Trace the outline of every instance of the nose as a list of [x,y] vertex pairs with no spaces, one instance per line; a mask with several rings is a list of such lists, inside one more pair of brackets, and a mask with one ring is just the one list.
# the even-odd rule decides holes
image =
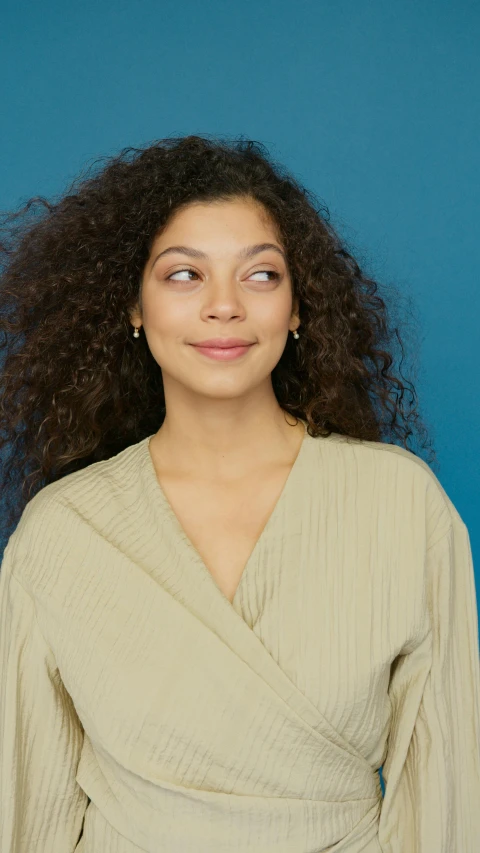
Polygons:
[[234,276],[223,273],[212,277],[204,290],[205,300],[205,309],[209,316],[215,316],[225,320],[232,316],[242,316],[245,312],[240,287],[238,282]]

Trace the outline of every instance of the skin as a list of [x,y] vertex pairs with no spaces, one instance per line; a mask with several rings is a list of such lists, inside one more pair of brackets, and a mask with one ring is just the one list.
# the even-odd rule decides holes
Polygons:
[[[262,206],[250,198],[208,203],[195,203],[176,214],[155,240],[142,277],[139,302],[130,315],[132,326],[143,326],[148,345],[162,372],[166,405],[166,418],[150,443],[150,450],[157,468],[173,475],[192,477],[205,481],[231,484],[293,462],[304,434],[304,427],[279,406],[271,384],[271,372],[280,359],[289,334],[299,327],[298,302],[293,303],[291,281],[286,260],[271,248],[240,261],[236,256],[244,247],[266,242],[272,243],[282,249],[274,224]],[[256,342],[242,357],[229,362],[210,360],[188,344],[208,338],[236,336]],[[195,258],[178,252],[156,259],[164,249],[175,245],[189,246],[204,252],[208,259]],[[264,270],[280,273],[278,281]]]

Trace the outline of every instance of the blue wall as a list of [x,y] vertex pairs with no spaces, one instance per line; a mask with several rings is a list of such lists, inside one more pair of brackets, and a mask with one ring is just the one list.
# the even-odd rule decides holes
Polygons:
[[479,368],[475,341],[479,342],[480,195],[479,191],[480,87],[480,6],[476,2],[431,0],[392,2],[345,0],[243,0],[238,4],[202,0],[121,2],[25,3],[2,3],[1,50],[2,112],[0,208],[10,209],[34,194],[53,195],[62,191],[88,161],[128,145],[140,145],[166,135],[193,133],[241,134],[261,141],[325,201],[336,225],[371,273],[400,287],[414,301],[421,323],[418,387],[423,414],[432,427],[440,465],[437,475],[469,528],[477,574],[480,568]]

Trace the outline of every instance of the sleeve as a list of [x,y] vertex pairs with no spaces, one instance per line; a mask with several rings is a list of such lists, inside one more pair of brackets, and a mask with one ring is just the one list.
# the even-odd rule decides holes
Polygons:
[[36,618],[34,601],[14,575],[12,569],[12,548],[10,542],[5,550],[0,574],[0,853],[73,853],[81,836],[84,815],[89,799],[76,781],[76,771],[83,743],[83,730],[70,697],[61,680],[52,652],[40,632]]
[[477,853],[480,849],[480,663],[477,602],[472,557],[468,530],[456,511],[452,525],[444,535],[425,552],[425,590],[428,628],[417,647],[395,660],[389,686],[392,715],[392,722],[387,744],[387,753],[382,772],[385,782],[385,794],[381,809],[378,839],[382,853]]

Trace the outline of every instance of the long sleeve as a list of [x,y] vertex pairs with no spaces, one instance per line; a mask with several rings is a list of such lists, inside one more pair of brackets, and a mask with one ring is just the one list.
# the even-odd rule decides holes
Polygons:
[[70,697],[62,682],[51,650],[40,632],[36,618],[34,601],[13,573],[11,541],[5,552],[0,575],[0,853],[73,853],[79,839],[88,798],[75,779],[83,741],[83,730]]
[[396,659],[390,679],[389,694],[392,710],[392,721],[383,773],[386,784],[379,825],[379,842],[383,853],[477,853],[480,849],[480,661],[478,637],[478,617],[472,557],[468,529],[454,510],[452,525],[440,538],[427,549],[425,559],[425,602],[427,627],[416,647]]

